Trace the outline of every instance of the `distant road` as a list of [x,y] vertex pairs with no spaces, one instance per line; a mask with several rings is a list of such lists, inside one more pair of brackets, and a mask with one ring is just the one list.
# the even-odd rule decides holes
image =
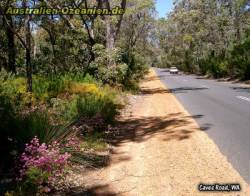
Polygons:
[[218,146],[222,153],[226,156],[228,160],[250,185],[250,88],[244,87],[238,84],[234,84],[214,81],[216,80],[200,79],[196,76],[184,75],[172,75],[162,69],[155,69],[162,81],[174,94],[183,105],[196,119],[201,128],[210,136]]

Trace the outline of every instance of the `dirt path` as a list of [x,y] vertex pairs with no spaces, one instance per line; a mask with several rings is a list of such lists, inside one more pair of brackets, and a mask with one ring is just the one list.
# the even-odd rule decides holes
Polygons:
[[[247,185],[241,177],[232,167],[213,142],[204,132],[200,130],[194,119],[200,116],[190,116],[171,93],[168,92],[152,70],[141,86],[143,92],[132,106],[132,114],[123,117],[123,131],[114,143],[114,148],[110,166],[98,172],[91,173],[88,177],[88,182],[89,194],[102,195],[124,195],[161,196],[213,195],[250,195],[250,192],[247,193]],[[242,187],[242,192],[234,193],[202,193],[197,191],[197,185],[202,182],[207,184],[214,183],[240,183]]]

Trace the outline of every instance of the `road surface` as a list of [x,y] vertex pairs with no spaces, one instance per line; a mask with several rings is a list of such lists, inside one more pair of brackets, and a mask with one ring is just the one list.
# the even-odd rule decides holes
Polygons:
[[186,75],[183,74],[179,75],[171,75],[163,69],[156,69],[156,71],[161,80],[171,91],[187,110],[191,114],[192,114],[203,131],[205,131],[209,136],[217,145],[222,153],[226,156],[228,160],[249,184],[250,182],[250,88],[244,87],[242,85],[222,82],[206,79],[202,79],[196,76]]

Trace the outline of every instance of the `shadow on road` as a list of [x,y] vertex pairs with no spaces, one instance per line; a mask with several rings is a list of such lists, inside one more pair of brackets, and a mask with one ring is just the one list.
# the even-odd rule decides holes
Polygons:
[[145,82],[151,82],[157,80],[163,79],[169,76],[173,76],[171,75],[161,75],[159,74],[158,76],[154,76],[150,77],[144,79]]
[[232,87],[230,88],[238,92],[249,93],[250,93],[250,88],[248,87]]
[[191,87],[179,87],[181,88],[176,88],[168,89],[170,90],[160,88],[148,89],[143,89],[139,92],[143,95],[150,95],[157,94],[174,93],[174,94],[181,93],[186,93],[190,91],[198,91],[207,90],[208,88]]
[[206,90],[209,88],[205,88],[193,87],[182,87],[178,88],[174,88],[168,90],[171,90],[169,91],[175,94],[180,93],[187,93],[189,91],[199,91]]

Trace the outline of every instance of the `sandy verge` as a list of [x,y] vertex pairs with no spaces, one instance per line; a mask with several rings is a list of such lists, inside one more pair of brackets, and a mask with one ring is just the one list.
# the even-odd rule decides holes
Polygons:
[[[191,116],[177,100],[165,87],[152,69],[141,85],[142,92],[132,104],[132,113],[125,115],[121,118],[121,132],[114,142],[110,165],[106,168],[86,174],[79,174],[86,185],[89,195],[131,195],[154,196],[185,196],[192,195],[196,196],[203,195],[250,195],[249,187],[239,174],[221,153],[218,148],[205,132],[201,131],[194,119],[200,116]],[[197,186],[201,183],[209,184],[216,183],[224,184],[229,183],[241,183],[242,192],[219,193],[219,192],[210,193],[199,192]]]

